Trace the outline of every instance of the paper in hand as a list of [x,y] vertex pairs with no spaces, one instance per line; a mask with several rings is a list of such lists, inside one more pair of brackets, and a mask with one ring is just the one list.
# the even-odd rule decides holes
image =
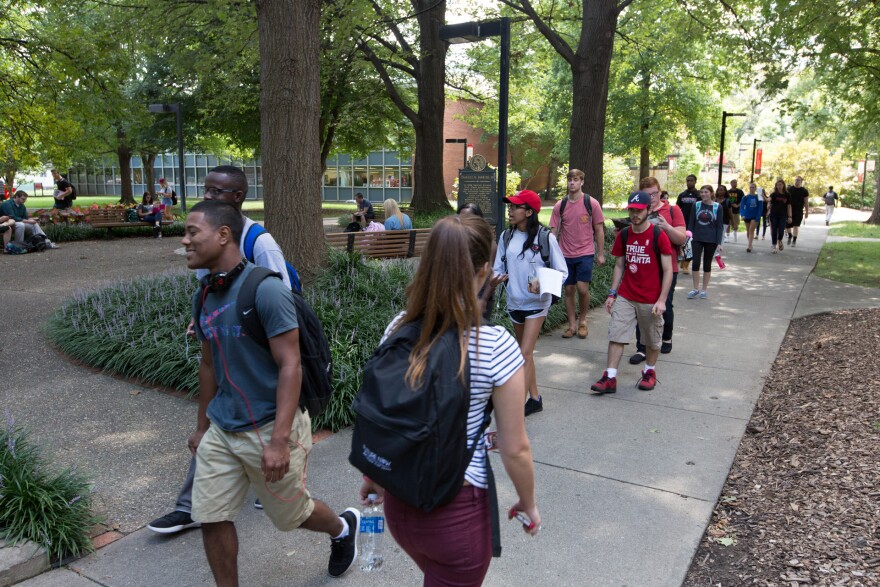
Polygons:
[[545,267],[537,268],[537,275],[539,282],[541,295],[550,294],[562,297],[563,274],[555,269]]

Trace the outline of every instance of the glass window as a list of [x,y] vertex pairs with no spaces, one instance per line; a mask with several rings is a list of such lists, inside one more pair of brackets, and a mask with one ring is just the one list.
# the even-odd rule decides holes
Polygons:
[[353,184],[356,187],[366,187],[368,184],[368,172],[366,166],[355,166],[353,171],[354,175],[354,179]]
[[219,165],[217,157],[216,157],[212,155],[208,155],[207,158],[207,166],[210,167],[215,167]]
[[[190,168],[188,167],[193,167],[195,164],[195,156],[192,154],[185,154],[184,157],[185,163],[185,167]],[[187,177],[189,177],[189,171],[187,171]]]
[[203,168],[197,168],[196,173],[197,171],[197,178],[196,185],[203,186],[207,175],[207,170]]
[[262,173],[262,169],[260,165],[255,168],[256,170],[256,177],[257,185],[258,187],[262,187],[263,181]]
[[245,167],[244,172],[249,186],[256,186],[256,177],[255,172],[253,167]]
[[132,170],[133,174],[133,184],[143,184],[143,170],[140,168],[135,168]]
[[191,167],[185,167],[185,177],[187,185],[196,185],[201,186],[204,184],[196,184],[196,173],[195,168]]
[[400,173],[400,187],[412,187],[412,171],[411,167],[402,167]]
[[394,188],[400,187],[400,173],[399,168],[395,167],[385,167],[384,173],[385,177],[385,187],[389,187]]
[[328,167],[325,171],[323,175],[323,186],[338,186],[338,169],[334,167]]
[[383,167],[370,167],[369,169],[370,187],[382,187],[384,183],[383,171]]
[[207,156],[202,154],[198,154],[197,156],[196,154],[196,166],[199,167],[206,167],[208,163],[207,162]]

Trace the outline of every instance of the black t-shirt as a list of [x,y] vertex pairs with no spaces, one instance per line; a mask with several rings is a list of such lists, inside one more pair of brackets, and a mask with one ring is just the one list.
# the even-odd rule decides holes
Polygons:
[[799,187],[792,186],[789,189],[793,214],[797,214],[798,212],[802,212],[808,201],[809,193],[807,189],[803,187]]
[[788,217],[788,205],[790,202],[790,197],[789,192],[779,193],[775,191],[770,194],[770,214],[777,216]]
[[729,190],[729,197],[732,214],[740,214],[740,206],[745,195],[741,189],[737,188],[733,188]]
[[718,202],[722,207],[723,213],[723,224],[727,225],[730,224],[730,203],[729,198],[719,199]]
[[700,193],[696,188],[692,190],[686,190],[680,193],[677,198],[676,205],[678,205],[682,212],[685,218],[690,218],[691,211],[695,203],[701,200]]
[[70,187],[72,192],[66,196],[61,200],[56,200],[55,208],[70,208],[75,197],[75,190],[72,189],[72,185],[66,178],[62,177],[55,182],[58,190],[62,192],[66,191]]

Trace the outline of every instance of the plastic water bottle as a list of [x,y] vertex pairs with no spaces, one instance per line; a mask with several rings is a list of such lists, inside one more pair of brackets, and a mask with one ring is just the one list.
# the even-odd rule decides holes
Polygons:
[[360,571],[369,572],[377,570],[382,566],[384,559],[382,552],[382,544],[384,533],[384,516],[382,506],[375,503],[378,498],[378,494],[368,494],[369,503],[362,511],[360,531]]
[[537,276],[537,270],[536,261],[532,260],[530,263],[528,275],[528,284],[531,285],[535,280]]

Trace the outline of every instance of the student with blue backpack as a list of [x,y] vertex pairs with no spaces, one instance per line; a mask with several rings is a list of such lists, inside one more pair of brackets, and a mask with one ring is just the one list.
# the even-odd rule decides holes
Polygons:
[[[692,232],[693,269],[692,274],[694,287],[687,295],[687,299],[693,299],[698,296],[702,299],[708,299],[707,289],[710,281],[712,267],[711,263],[717,249],[721,246],[724,232],[724,224],[723,211],[719,203],[713,201],[714,191],[712,185],[703,185],[700,190],[701,201],[695,203],[691,209],[688,230]],[[703,268],[702,289],[700,287],[700,273],[701,263]]]
[[[280,247],[269,232],[251,219],[245,217],[240,247],[241,254],[250,262],[260,267],[264,267],[281,275],[284,284],[291,290],[299,292],[301,287],[297,272],[285,259]],[[223,201],[234,206],[240,211],[248,191],[248,182],[243,170],[235,166],[223,165],[210,170],[204,181],[204,199]],[[147,527],[152,531],[163,534],[173,534],[186,529],[200,526],[191,518],[193,481],[195,472],[195,460],[193,457],[184,484],[179,493],[174,510],[150,523]],[[209,272],[205,269],[198,269],[195,273],[198,279],[204,278]],[[191,321],[187,333],[194,336],[193,324]],[[255,507],[260,507],[259,502],[255,502]]]

